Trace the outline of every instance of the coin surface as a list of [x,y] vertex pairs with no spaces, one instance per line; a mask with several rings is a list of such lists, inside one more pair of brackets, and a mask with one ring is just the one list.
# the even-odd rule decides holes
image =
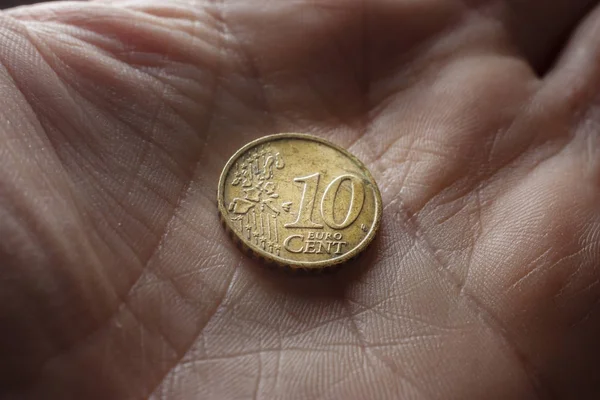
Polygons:
[[221,175],[218,191],[218,207],[224,225],[243,246],[264,259],[286,267],[317,270],[338,265],[354,257],[364,250],[373,239],[379,227],[382,210],[381,196],[375,181],[363,163],[343,149],[329,142],[314,136],[290,133],[267,136],[252,142],[243,147],[228,161]]

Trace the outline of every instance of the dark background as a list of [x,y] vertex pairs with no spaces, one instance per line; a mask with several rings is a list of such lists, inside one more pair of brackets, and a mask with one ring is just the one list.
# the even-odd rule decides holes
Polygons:
[[41,0],[0,0],[0,9],[3,9],[13,7],[20,5],[31,4],[39,2],[41,2]]

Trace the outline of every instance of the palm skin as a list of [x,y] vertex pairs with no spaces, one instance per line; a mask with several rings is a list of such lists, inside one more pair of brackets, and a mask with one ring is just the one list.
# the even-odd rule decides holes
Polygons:
[[[594,399],[600,397],[600,308],[600,145],[598,99],[600,76],[600,16],[593,1],[318,0],[276,1],[229,0],[225,2],[136,0],[94,3],[59,3],[8,10],[0,18],[0,143],[0,392],[2,399],[230,399],[237,398],[302,399],[329,398],[352,399]],[[218,224],[215,194],[218,176],[229,155],[253,138],[276,132],[305,132],[322,136],[350,149],[369,166],[381,187],[385,209],[379,237],[366,254],[337,273],[315,277],[290,276],[265,269],[236,249]]]

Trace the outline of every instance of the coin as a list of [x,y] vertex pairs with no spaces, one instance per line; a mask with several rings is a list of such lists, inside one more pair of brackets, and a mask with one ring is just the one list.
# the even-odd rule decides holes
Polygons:
[[325,140],[311,135],[286,133],[263,137],[248,144],[235,153],[225,166],[220,178],[218,190],[218,208],[223,224],[235,239],[245,248],[264,260],[295,269],[319,270],[338,265],[358,255],[371,243],[379,227],[382,211],[381,196],[375,180],[362,162],[345,150]]

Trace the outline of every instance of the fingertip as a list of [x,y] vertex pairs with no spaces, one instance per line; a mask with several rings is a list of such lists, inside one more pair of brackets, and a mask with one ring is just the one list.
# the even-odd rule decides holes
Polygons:
[[600,6],[597,6],[585,19],[570,38],[554,65],[544,79],[546,90],[550,96],[561,102],[567,102],[574,112],[578,111],[598,95],[600,88]]

